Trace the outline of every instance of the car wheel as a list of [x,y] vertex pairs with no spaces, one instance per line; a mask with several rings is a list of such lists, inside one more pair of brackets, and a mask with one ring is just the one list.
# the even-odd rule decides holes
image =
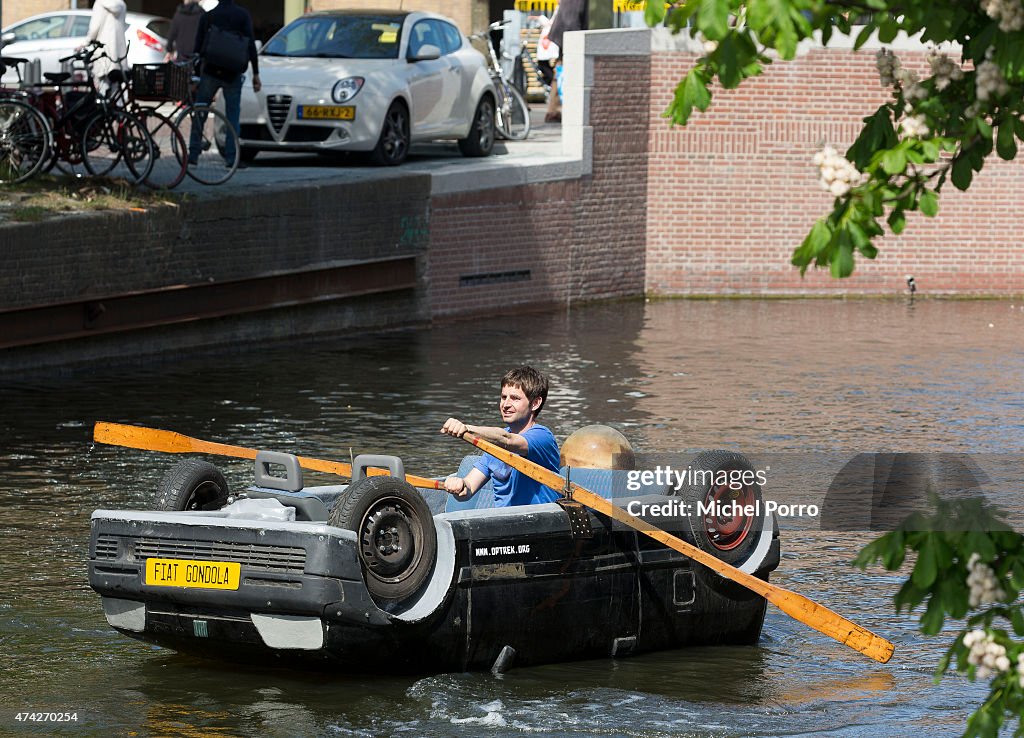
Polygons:
[[468,137],[458,140],[459,149],[464,156],[471,157],[484,157],[490,155],[495,139],[495,126],[494,105],[492,99],[488,96],[483,96],[477,106]]
[[198,459],[190,458],[180,462],[165,475],[159,484],[155,509],[167,511],[206,510],[218,510],[227,503],[229,488],[224,476],[214,465]]
[[424,498],[404,480],[386,476],[375,476],[365,478],[349,486],[330,512],[328,524],[356,532],[359,555],[364,570],[367,589],[377,604],[384,609],[393,611],[418,592],[430,577],[437,557],[437,538],[432,515]]
[[384,118],[381,133],[376,146],[371,153],[371,161],[378,166],[395,166],[403,163],[408,154],[410,142],[410,124],[408,111],[403,102],[396,101],[391,104]]

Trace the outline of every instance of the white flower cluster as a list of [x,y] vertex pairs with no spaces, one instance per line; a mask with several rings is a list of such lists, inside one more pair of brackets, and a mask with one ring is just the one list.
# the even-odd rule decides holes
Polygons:
[[853,163],[841,155],[832,146],[825,146],[821,151],[816,152],[812,160],[815,165],[819,167],[820,175],[820,183],[823,188],[835,197],[840,197],[848,193],[852,188],[865,180],[865,175],[856,169]]
[[964,75],[962,68],[947,55],[939,52],[933,49],[929,54],[928,58],[935,85],[936,91],[942,91],[953,81],[962,79]]
[[986,59],[977,66],[976,75],[976,94],[979,101],[986,101],[993,97],[999,97],[1004,95],[1009,91],[1009,87],[998,65],[993,61]]
[[905,137],[918,138],[924,138],[930,134],[930,130],[928,126],[924,115],[907,116],[901,120],[899,128],[901,132]]
[[970,649],[968,656],[968,662],[978,667],[976,673],[979,678],[987,679],[996,674],[1008,672],[1011,665],[1004,646],[995,643],[993,637],[982,630],[976,628],[964,636],[964,645]]
[[980,561],[980,555],[976,552],[971,554],[968,563],[969,573],[967,579],[967,583],[970,589],[969,600],[970,607],[975,608],[984,605],[1003,601],[1006,596],[1005,591],[999,586],[999,582],[992,568]]
[[898,57],[892,52],[885,48],[881,48],[876,54],[876,65],[880,76],[880,80],[883,87],[891,87],[895,85],[897,73],[900,71],[900,62]]
[[1000,30],[1004,32],[1020,31],[1024,26],[1024,6],[1020,0],[981,0],[980,6],[990,18],[998,21]]
[[1021,688],[1024,688],[1024,651],[1018,655],[1017,660],[1017,665],[1016,670],[1018,674],[1018,677]]
[[905,69],[899,69],[896,73],[896,81],[899,82],[903,89],[903,93],[906,104],[904,110],[908,113],[912,111],[915,104],[928,98],[928,91],[920,82],[918,75],[913,70]]

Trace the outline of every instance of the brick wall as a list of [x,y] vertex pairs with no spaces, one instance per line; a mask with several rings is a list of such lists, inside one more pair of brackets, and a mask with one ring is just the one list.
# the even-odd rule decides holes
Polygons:
[[[773,63],[762,76],[735,90],[716,90],[709,112],[695,115],[687,127],[670,128],[659,117],[696,55],[676,51],[651,54],[652,90],[650,108],[646,291],[656,294],[801,294],[890,293],[904,291],[906,275],[913,274],[920,288],[927,293],[988,294],[1024,292],[1024,211],[1018,205],[1024,195],[1024,161],[1005,163],[992,156],[968,193],[961,193],[947,183],[940,201],[940,211],[935,220],[913,215],[901,237],[890,236],[879,242],[880,256],[873,262],[858,257],[853,277],[835,281],[826,272],[808,273],[803,280],[789,262],[793,250],[802,240],[815,220],[828,212],[832,199],[819,187],[811,156],[826,143],[844,151],[857,135],[861,119],[888,98],[875,69],[874,50],[816,49],[793,61]],[[925,68],[925,50],[899,50],[904,66]]]
[[460,193],[432,198],[427,274],[428,298],[432,315],[440,317],[528,305],[562,304],[576,300],[634,296],[643,292],[647,159],[647,121],[635,111],[648,105],[650,67],[645,57],[623,56],[594,60],[589,122],[593,132],[593,170],[590,176],[554,182]]

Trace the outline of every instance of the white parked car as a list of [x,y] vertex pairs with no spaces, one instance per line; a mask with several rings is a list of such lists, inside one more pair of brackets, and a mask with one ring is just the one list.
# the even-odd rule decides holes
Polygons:
[[[85,44],[91,16],[91,9],[50,12],[33,16],[2,29],[2,55],[7,56],[41,60],[41,73],[61,71],[60,58],[71,55],[77,47]],[[165,17],[128,12],[126,18],[128,29],[126,35],[128,46],[127,64],[146,64],[162,62],[165,54],[165,44],[171,21]],[[12,68],[2,77],[5,83],[17,81],[16,73]]]
[[243,88],[240,131],[242,158],[250,161],[259,151],[368,152],[375,164],[396,166],[406,159],[411,141],[456,139],[464,156],[489,156],[494,142],[494,91],[486,61],[450,19],[427,12],[341,10],[307,14],[290,23],[269,40],[260,53],[261,92],[255,94],[248,83]]

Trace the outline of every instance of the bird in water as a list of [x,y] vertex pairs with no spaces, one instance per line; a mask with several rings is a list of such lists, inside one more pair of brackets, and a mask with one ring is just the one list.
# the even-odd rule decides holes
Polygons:
[[911,301],[913,300],[916,289],[916,285],[915,280],[913,276],[908,275],[906,279],[907,286],[910,294]]

